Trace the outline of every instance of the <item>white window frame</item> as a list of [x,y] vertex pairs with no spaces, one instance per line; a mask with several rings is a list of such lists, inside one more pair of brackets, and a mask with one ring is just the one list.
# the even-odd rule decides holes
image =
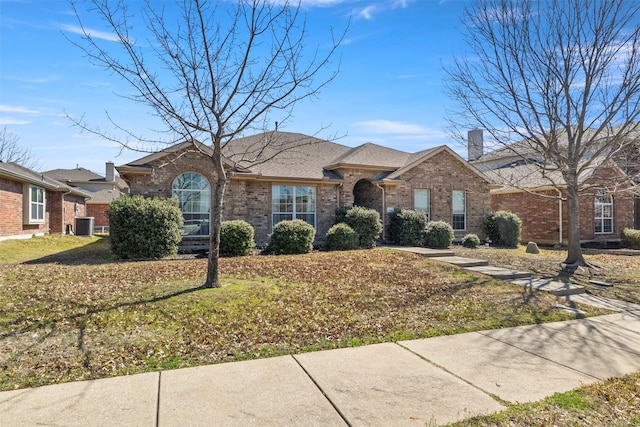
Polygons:
[[[28,197],[26,201],[28,214],[27,221],[28,224],[45,224],[46,208],[46,191],[44,188],[34,185],[29,185],[26,197]],[[34,194],[36,199],[34,202]]]
[[[430,189],[425,189],[419,188],[421,189],[414,189],[414,210],[421,211],[425,213],[429,222],[431,220],[430,209],[431,204],[430,201]],[[422,203],[426,200],[426,204]]]
[[[316,229],[317,217],[317,188],[314,186],[310,186],[278,184],[272,184],[272,191],[271,202],[272,210],[271,221],[272,229],[279,221],[287,220],[300,219],[310,224]],[[303,191],[312,190],[313,195],[312,206],[312,210],[301,210],[304,205],[298,201],[298,197],[304,197]],[[282,199],[282,190],[289,191],[291,200],[289,201]],[[311,223],[307,218],[313,216],[313,220]],[[284,211],[282,207],[286,208]]]
[[[467,228],[467,214],[466,203],[467,205],[466,191],[462,190],[452,190],[452,213],[451,224],[454,231],[465,231]],[[458,216],[463,215],[463,228],[456,228],[456,223],[455,219],[456,215]],[[462,195],[463,206],[461,210],[456,208],[456,195]]]
[[[184,237],[208,237],[210,232],[211,216],[210,202],[211,200],[211,186],[208,180],[200,173],[189,171],[181,174],[176,177],[172,184],[172,197],[178,198],[184,221],[182,235]],[[188,174],[198,176],[202,179],[201,183],[205,183],[207,185],[201,188],[176,188],[179,179]],[[203,200],[201,196],[198,197],[198,205],[204,200],[206,204],[206,210],[201,211],[185,210],[185,206],[190,202],[193,207],[193,201],[189,201],[184,197],[191,193],[202,193],[208,191],[208,195]],[[209,224],[208,229],[209,233],[200,233],[207,228],[202,226],[205,220]],[[189,230],[192,225],[193,232]]]
[[[613,197],[604,193],[603,191],[597,191],[594,200],[594,234],[613,234],[614,230]],[[606,225],[610,226],[610,230],[606,230]],[[599,227],[600,231],[597,231]]]

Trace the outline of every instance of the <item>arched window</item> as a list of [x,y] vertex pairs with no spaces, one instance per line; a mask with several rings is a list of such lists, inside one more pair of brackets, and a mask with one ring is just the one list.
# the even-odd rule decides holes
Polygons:
[[180,174],[174,181],[172,187],[172,196],[178,198],[180,207],[182,211],[184,220],[182,236],[208,236],[210,232],[210,208],[211,192],[209,183],[205,177],[197,173],[191,172]]

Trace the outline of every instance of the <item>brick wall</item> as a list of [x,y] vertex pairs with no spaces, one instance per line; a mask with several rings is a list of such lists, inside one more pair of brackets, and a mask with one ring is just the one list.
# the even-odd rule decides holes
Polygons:
[[[559,232],[559,208],[558,193],[555,191],[541,191],[538,195],[522,192],[499,194],[492,195],[492,211],[506,210],[515,213],[522,221],[522,226],[521,239],[523,242],[532,241],[543,244],[554,244],[558,243],[560,239]],[[566,202],[562,202],[563,230],[563,238],[566,242],[567,234],[567,209]]]
[[[557,199],[558,191],[552,190],[533,194],[522,192],[503,194],[493,194],[491,198],[492,211],[510,210],[519,216],[522,221],[522,229],[521,240],[547,244],[554,244],[559,242],[559,203]],[[595,234],[594,216],[595,210],[593,189],[582,194],[580,198],[580,226],[581,240],[602,240],[617,239],[621,230],[628,227],[633,229],[634,221],[633,195],[623,192],[613,194],[614,229],[613,233],[601,234]],[[598,182],[606,183],[606,181],[614,171],[610,169],[604,169],[597,172],[586,184],[597,186]],[[562,216],[563,242],[567,241],[567,220],[568,216],[566,200],[562,205]],[[561,197],[566,198],[564,191]]]
[[24,183],[18,182],[0,177],[0,236],[14,236],[44,233],[49,231],[49,215],[50,207],[49,192],[46,193],[45,220],[45,224],[36,224],[30,225],[24,224],[23,204],[24,202]]
[[108,203],[86,203],[86,216],[94,218],[94,227],[109,227],[109,219],[108,215],[109,205]]
[[[461,161],[447,152],[440,152],[423,163],[416,166],[401,176],[402,183],[397,186],[389,187],[386,192],[386,208],[403,208],[414,209],[414,189],[430,189],[430,196],[431,220],[441,220],[451,224],[452,220],[452,191],[457,190],[466,192],[467,229],[455,232],[457,238],[469,233],[482,234],[482,222],[485,214],[490,211],[491,200],[488,185],[480,176],[471,170]],[[386,220],[388,226],[388,214]]]
[[50,200],[50,233],[66,233],[69,225],[75,233],[75,217],[82,217],[86,216],[86,208],[85,199],[75,195],[58,192],[52,192],[47,194]]

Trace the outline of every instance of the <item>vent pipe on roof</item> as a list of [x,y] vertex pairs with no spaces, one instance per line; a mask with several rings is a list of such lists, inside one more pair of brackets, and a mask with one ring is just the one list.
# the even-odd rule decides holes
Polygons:
[[478,128],[468,131],[468,161],[474,161],[480,158],[483,154],[483,133],[482,129],[476,129]]
[[105,180],[108,182],[114,182],[115,180],[115,172],[114,163],[112,162],[107,162],[106,165],[106,173]]

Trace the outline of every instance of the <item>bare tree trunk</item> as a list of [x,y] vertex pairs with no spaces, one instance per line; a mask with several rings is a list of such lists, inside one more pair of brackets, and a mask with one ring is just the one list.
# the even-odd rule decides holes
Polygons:
[[567,200],[568,232],[568,251],[565,263],[569,266],[575,267],[587,264],[582,253],[580,242],[580,205],[578,187],[577,183],[569,183],[567,186]]
[[219,288],[221,285],[219,279],[219,259],[220,233],[222,218],[222,213],[225,189],[227,182],[227,176],[223,166],[219,160],[212,158],[217,174],[214,196],[211,200],[211,217],[210,232],[209,249],[207,269],[206,280],[203,287],[208,288]]

